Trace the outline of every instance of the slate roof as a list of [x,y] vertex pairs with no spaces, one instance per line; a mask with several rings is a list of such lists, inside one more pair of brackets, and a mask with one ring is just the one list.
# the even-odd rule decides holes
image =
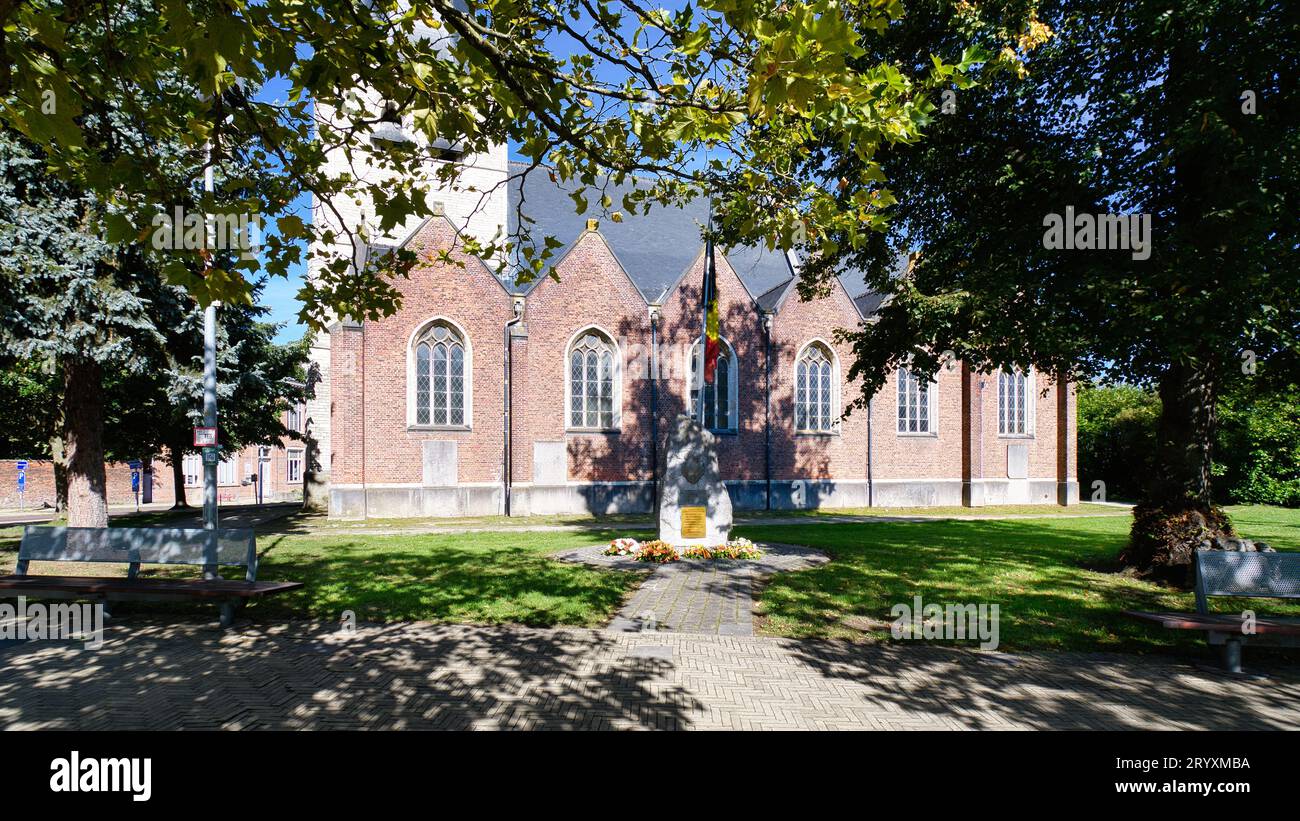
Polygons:
[[[657,302],[667,289],[675,285],[703,248],[701,230],[708,217],[707,201],[699,199],[679,208],[653,207],[648,214],[625,214],[621,224],[603,218],[599,231],[647,301]],[[597,208],[592,202],[588,214],[575,214],[575,203],[568,194],[576,188],[552,182],[545,167],[535,169],[522,178],[518,177],[528,164],[512,162],[510,166],[511,179],[508,197],[508,229],[512,235],[519,229],[519,211],[534,222],[525,226],[531,231],[533,242],[539,245],[548,234],[565,243],[552,259],[561,257],[585,229],[586,220]],[[728,252],[720,250],[752,294],[761,292],[794,275],[784,253],[758,248],[735,248]],[[610,185],[606,192],[613,201],[613,209],[619,211],[623,195],[632,190],[633,181],[621,186]],[[589,201],[600,194],[590,190],[586,194]]]
[[[677,282],[702,251],[701,229],[708,217],[707,202],[701,198],[679,208],[654,207],[646,214],[625,214],[621,224],[603,218],[598,229],[647,302],[658,303]],[[534,244],[539,246],[547,235],[564,243],[550,260],[557,261],[584,231],[588,217],[597,212],[597,204],[590,201],[600,195],[594,189],[585,192],[590,205],[586,214],[576,214],[574,200],[568,195],[576,188],[552,181],[546,167],[537,167],[521,177],[529,164],[511,161],[509,168],[511,176],[508,192],[508,230],[513,237],[520,228],[519,211],[533,221],[525,226],[531,233]],[[760,247],[742,247],[719,250],[763,310],[773,310],[794,282],[794,272],[785,253]],[[623,195],[633,189],[634,181],[618,186],[611,185],[605,190],[613,202],[612,208],[619,211]],[[840,277],[850,294],[862,289],[860,273],[847,272]],[[868,292],[854,299],[861,312],[865,305],[873,311],[880,301],[878,295]],[[529,290],[536,285],[536,280],[523,288]]]

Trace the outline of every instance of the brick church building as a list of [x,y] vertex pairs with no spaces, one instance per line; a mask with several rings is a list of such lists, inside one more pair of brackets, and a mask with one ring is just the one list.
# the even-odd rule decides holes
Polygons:
[[[545,171],[510,162],[503,147],[483,155],[462,155],[443,145],[430,162],[461,162],[460,183],[431,193],[435,216],[405,226],[368,252],[406,246],[422,260],[398,286],[404,298],[397,313],[376,322],[341,318],[314,342],[313,357],[323,377],[306,409],[332,516],[378,517],[648,512],[653,507],[661,445],[672,421],[700,401],[697,378],[704,260],[704,203],[601,223],[575,214],[572,199]],[[932,381],[904,370],[894,374],[867,410],[841,415],[860,388],[847,378],[853,352],[833,332],[869,321],[880,300],[846,273],[826,297],[802,302],[796,291],[798,260],[779,252],[743,248],[716,252],[723,348],[714,385],[704,387],[707,425],[716,433],[722,473],[736,509],[1032,503],[1069,504],[1077,502],[1075,392],[1038,373],[978,374],[955,362]],[[555,259],[558,277],[517,286],[459,248],[463,234],[490,240],[500,229],[516,230],[521,210],[532,220],[532,237],[553,236],[565,244]],[[368,223],[374,212],[349,200],[315,208],[315,219]],[[376,174],[338,156],[339,171]],[[434,260],[447,249],[456,266]]]

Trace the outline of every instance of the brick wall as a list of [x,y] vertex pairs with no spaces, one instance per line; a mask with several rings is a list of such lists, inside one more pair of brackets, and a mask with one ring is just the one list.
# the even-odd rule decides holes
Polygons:
[[[527,350],[515,359],[515,482],[532,480],[533,443],[564,441],[567,446],[569,480],[577,481],[621,481],[647,479],[652,475],[650,439],[650,383],[642,363],[649,348],[650,330],[647,302],[618,264],[607,244],[597,232],[584,232],[557,266],[560,278],[541,281],[528,296],[525,318],[528,333]],[[595,328],[616,342],[622,362],[621,424],[616,432],[571,432],[567,429],[566,386],[568,348],[576,336],[587,328]]]
[[[336,325],[330,338],[330,468],[334,485],[422,486],[424,440],[449,440],[458,442],[458,484],[481,485],[502,482],[504,329],[513,314],[513,298],[485,266],[452,252],[463,266],[447,266],[432,259],[435,251],[454,247],[455,230],[448,220],[434,217],[410,240],[422,262],[401,284],[403,303],[396,315],[360,326]],[[513,340],[513,478],[518,485],[533,483],[535,442],[564,443],[568,482],[645,481],[653,476],[650,361],[651,309],[597,230],[583,233],[557,265],[559,280],[544,279],[527,295],[521,328]],[[1029,479],[1052,480],[1074,476],[1073,428],[1058,436],[1057,419],[1075,413],[1072,392],[1062,399],[1049,378],[1037,373],[1034,436],[1017,439],[997,435],[997,376],[970,374],[958,364],[937,374],[937,430],[930,435],[900,435],[897,429],[897,375],[892,375],[872,405],[873,478],[883,482],[941,482],[955,494],[962,479],[1006,479],[1007,446],[1016,441],[1029,446]],[[827,435],[794,430],[796,359],[813,339],[828,345],[838,359],[840,410],[858,397],[861,387],[846,380],[852,347],[834,342],[836,328],[851,328],[861,320],[848,294],[837,280],[830,295],[804,303],[792,289],[773,315],[770,348],[771,398],[771,475],[774,480],[818,479],[860,484],[867,479],[867,411],[859,408]],[[735,351],[739,376],[737,430],[719,435],[719,457],[725,479],[763,480],[765,419],[763,318],[741,280],[721,257],[718,268],[722,335]],[[460,327],[472,352],[472,421],[465,430],[412,427],[408,417],[411,341],[436,316]],[[660,438],[688,403],[689,353],[700,332],[700,292],[704,263],[702,254],[662,300],[658,322],[657,426]],[[569,429],[566,389],[569,345],[586,329],[594,329],[615,340],[623,367],[618,429],[594,432]]]
[[[432,261],[434,255],[453,246],[457,235],[446,217],[430,218],[407,245],[421,261],[400,284],[403,296],[401,307],[394,315],[360,328],[340,325],[332,335],[331,368],[331,481],[336,484],[373,483],[420,483],[423,476],[423,441],[430,440],[458,442],[458,481],[464,484],[501,481],[503,468],[502,426],[504,357],[503,328],[513,312],[511,297],[493,274],[477,260],[453,250],[453,256],[463,267],[441,265]],[[467,426],[415,426],[408,417],[408,391],[412,340],[436,319],[446,320],[459,330],[467,345],[472,403]]]
[[[263,495],[264,502],[300,498],[302,490],[302,481],[289,482],[288,463],[290,450],[304,450],[303,463],[305,468],[305,444],[286,436],[271,450],[263,474],[266,479]],[[259,448],[251,445],[232,456],[236,464],[234,481],[218,485],[218,503],[252,503],[257,497],[255,485],[243,481],[258,471]],[[175,485],[172,465],[161,459],[156,459],[149,466],[151,471],[142,471],[140,502],[171,505],[175,500]],[[28,460],[25,497],[22,501],[25,508],[39,508],[43,504],[54,505],[55,495],[53,464],[48,460]],[[135,505],[136,497],[131,488],[131,470],[124,462],[110,462],[105,464],[106,478],[106,495],[110,506]],[[0,460],[0,509],[17,509],[21,503],[17,492],[16,460]],[[186,501],[192,506],[202,505],[202,484],[185,488]]]
[[[48,460],[28,460],[25,497],[21,503],[28,509],[38,508],[45,504],[52,506],[55,500],[55,489],[53,463]],[[106,491],[109,505],[134,505],[135,495],[131,489],[131,472],[126,463],[111,462],[105,465]],[[173,497],[170,467],[162,461],[152,463],[152,477],[142,471],[141,487],[142,501],[147,483],[152,478],[152,499],[154,503],[172,503]],[[0,509],[18,509],[20,502],[17,487],[16,460],[0,460]]]

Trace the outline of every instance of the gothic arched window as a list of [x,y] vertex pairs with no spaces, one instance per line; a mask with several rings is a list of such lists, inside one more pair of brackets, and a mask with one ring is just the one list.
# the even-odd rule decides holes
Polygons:
[[[705,426],[712,430],[727,431],[736,430],[738,426],[737,400],[739,375],[735,353],[725,339],[720,339],[718,356],[713,384],[705,386],[704,397]],[[702,345],[697,341],[692,349],[690,382],[691,390],[691,414],[693,418],[699,419],[699,400],[701,383]]]
[[839,415],[838,402],[838,377],[834,355],[822,342],[811,342],[802,350],[796,361],[795,407],[796,415],[796,430],[808,432],[832,432]]
[[415,425],[441,427],[469,427],[471,385],[470,356],[466,338],[456,326],[445,320],[434,320],[415,337],[413,356],[414,362],[413,421]]
[[617,428],[621,410],[621,371],[617,347],[609,336],[595,328],[589,328],[577,335],[571,343],[567,355],[568,429],[605,430]]

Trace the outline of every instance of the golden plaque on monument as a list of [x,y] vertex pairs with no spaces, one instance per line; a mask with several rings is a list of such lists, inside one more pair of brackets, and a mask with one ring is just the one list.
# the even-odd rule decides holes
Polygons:
[[681,507],[680,512],[680,530],[682,538],[689,539],[706,538],[706,507],[699,506],[697,507]]

